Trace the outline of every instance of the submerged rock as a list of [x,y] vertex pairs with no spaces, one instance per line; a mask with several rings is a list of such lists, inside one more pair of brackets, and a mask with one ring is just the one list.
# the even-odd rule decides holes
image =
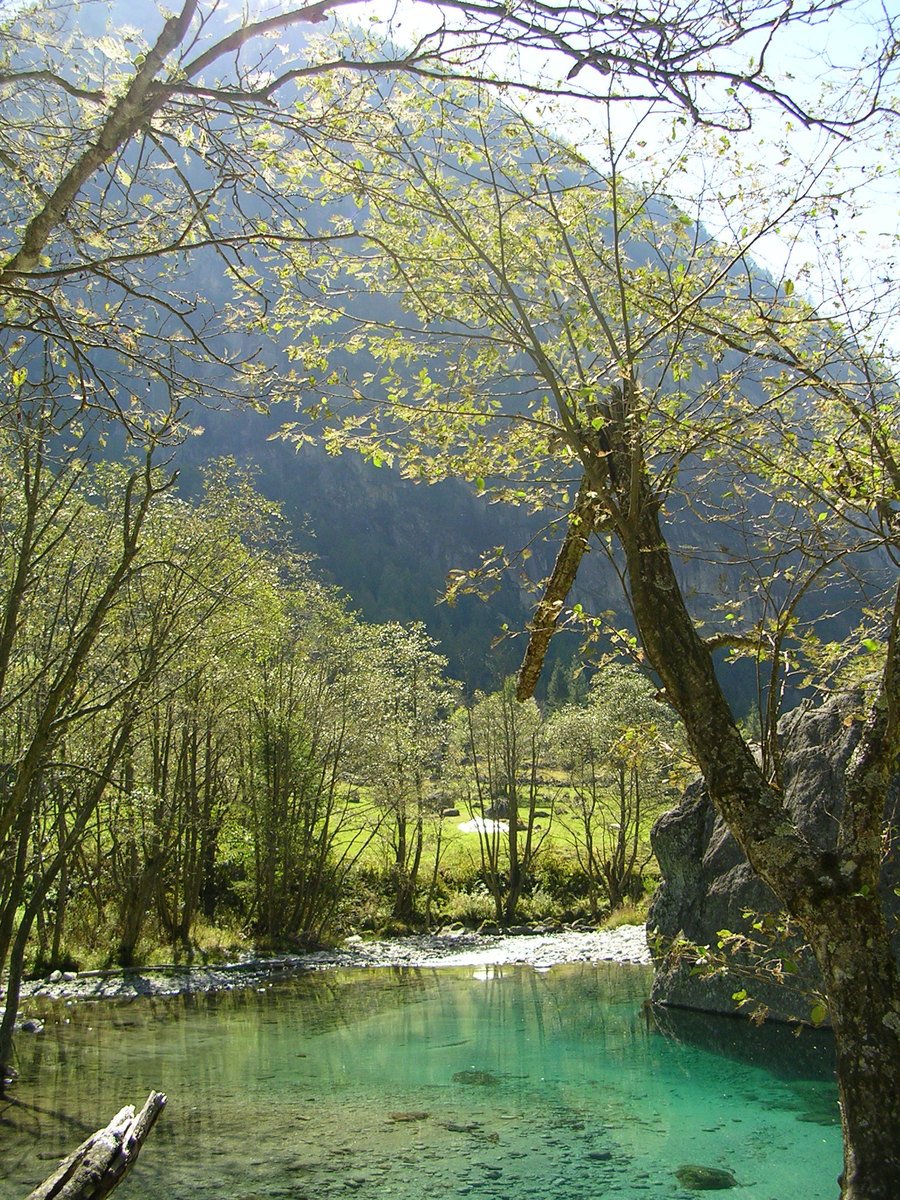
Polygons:
[[732,1173],[724,1169],[693,1164],[686,1164],[676,1170],[675,1175],[682,1187],[692,1190],[723,1190],[737,1186],[737,1182]]
[[495,1086],[499,1084],[499,1079],[489,1072],[475,1069],[467,1069],[455,1073],[452,1077],[452,1082],[469,1085],[482,1086]]

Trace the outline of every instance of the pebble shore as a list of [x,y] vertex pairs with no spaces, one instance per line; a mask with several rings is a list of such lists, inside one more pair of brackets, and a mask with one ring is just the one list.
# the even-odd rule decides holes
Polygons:
[[214,966],[172,967],[74,973],[55,972],[51,978],[24,983],[21,995],[22,1003],[37,996],[70,1001],[117,999],[254,987],[290,973],[309,970],[386,967],[474,967],[516,964],[542,970],[564,963],[601,961],[644,964],[650,963],[645,926],[625,925],[609,930],[577,931],[567,930],[550,933],[483,934],[449,928],[438,933],[372,941],[353,934],[335,948],[266,959],[250,959]]

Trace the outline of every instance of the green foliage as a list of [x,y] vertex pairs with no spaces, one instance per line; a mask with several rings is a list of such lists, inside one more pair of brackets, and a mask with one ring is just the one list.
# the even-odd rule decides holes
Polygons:
[[[537,782],[544,770],[539,709],[515,704],[510,684],[454,713],[458,690],[444,675],[445,661],[421,626],[367,626],[278,543],[279,513],[257,495],[252,479],[225,460],[210,466],[204,491],[193,504],[172,495],[152,467],[88,466],[81,434],[71,426],[69,449],[52,440],[59,423],[51,400],[7,424],[1,454],[4,593],[16,622],[5,651],[0,737],[14,792],[4,800],[7,850],[25,846],[18,874],[3,876],[4,901],[42,895],[44,904],[24,913],[3,953],[22,952],[35,968],[202,957],[219,945],[253,938],[266,946],[316,942],[351,924],[385,928],[496,916],[495,887],[530,918],[582,913],[583,890],[551,819],[556,783]],[[461,820],[483,812],[493,793],[516,804],[532,830],[520,841],[502,832],[485,839],[462,834],[439,809],[462,802]],[[40,735],[53,682],[64,679],[49,740]],[[124,518],[145,497],[139,528]],[[452,745],[457,766],[448,772],[445,756]]]
[[633,668],[609,665],[595,674],[585,705],[561,707],[550,719],[547,735],[553,762],[560,770],[570,796],[567,812],[559,818],[572,844],[580,866],[590,883],[591,915],[598,915],[601,888],[613,911],[623,904],[649,862],[648,833],[654,818],[675,799],[692,771],[683,731],[671,709],[660,701],[646,678]]
[[[736,930],[724,929],[717,931],[715,946],[697,946],[683,937],[665,942],[660,939],[654,949],[654,954],[683,960],[689,965],[690,973],[705,978],[722,977],[738,987],[730,994],[736,1008],[746,1010],[752,1021],[761,1022],[768,1016],[767,1006],[759,998],[760,984],[781,986],[789,982],[794,989],[800,976],[800,961],[808,952],[800,926],[781,912],[760,913],[746,909],[742,914],[745,926]],[[803,994],[809,1009],[809,1024],[820,1025],[827,1015],[827,1005],[819,991],[808,988]]]
[[[791,280],[779,288],[751,266],[752,245],[778,231],[786,205],[798,222],[812,202],[788,189],[824,187],[818,164],[763,205],[748,184],[724,196],[713,182],[696,203],[726,214],[714,237],[670,199],[682,166],[677,159],[641,157],[645,177],[637,183],[625,153],[640,131],[597,150],[602,169],[473,88],[449,87],[427,97],[416,80],[327,79],[317,101],[353,113],[334,148],[290,164],[298,182],[312,187],[311,169],[324,197],[364,188],[366,201],[357,218],[334,218],[345,253],[322,252],[314,266],[315,287],[291,273],[278,309],[301,357],[313,345],[316,356],[286,384],[294,397],[301,382],[329,409],[327,444],[378,456],[415,481],[464,478],[491,498],[552,512],[573,507],[576,480],[607,454],[619,396],[625,416],[622,452],[667,516],[666,537],[690,584],[699,541],[722,569],[719,586],[728,601],[704,620],[703,635],[753,662],[766,770],[777,772],[777,716],[787,677],[797,685],[817,668],[816,639],[843,641],[850,623],[840,610],[862,603],[863,584],[876,593],[891,573],[883,552],[894,537],[894,507],[899,488],[895,371],[888,348],[868,341],[814,309]],[[619,630],[577,601],[554,612],[553,620],[584,627],[636,658],[642,653],[632,630]],[[635,515],[634,498],[594,482],[593,525],[622,533]],[[452,596],[489,584],[515,560],[507,551],[451,579]],[[885,632],[882,614],[873,605],[842,651],[859,657]],[[688,160],[708,163],[712,143],[698,130],[678,145]],[[357,307],[373,292],[394,303],[360,321]],[[740,181],[747,171],[728,145],[715,149]],[[364,182],[346,168],[359,152],[367,163]],[[621,570],[609,536],[593,542]],[[285,438],[301,437],[302,422],[284,429]],[[848,280],[834,303],[851,304]]]
[[[435,652],[435,644],[420,624],[405,628],[395,623],[371,628],[362,651],[366,661],[367,699],[371,715],[370,740],[358,774],[368,785],[378,813],[373,829],[389,860],[394,892],[393,916],[400,921],[415,921],[423,871],[434,881],[443,845],[439,806],[433,798],[442,769],[447,740],[447,721],[456,689],[443,675],[447,660]],[[430,863],[422,858],[427,840],[432,841],[433,857]],[[436,838],[426,839],[429,825],[435,828]]]

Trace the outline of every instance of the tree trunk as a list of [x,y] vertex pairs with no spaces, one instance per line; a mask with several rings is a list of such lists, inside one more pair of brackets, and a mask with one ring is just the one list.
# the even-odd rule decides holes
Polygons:
[[[0,874],[0,896],[2,900],[0,907],[0,978],[6,970],[15,934],[17,914],[24,900],[27,875],[28,856],[33,808],[33,801],[19,816],[19,828],[9,842],[16,841],[15,853],[10,845],[8,857],[12,859],[11,869],[7,870],[3,863],[4,874]],[[3,848],[0,842],[0,854]]]
[[145,1140],[166,1103],[166,1095],[152,1091],[137,1116],[133,1106],[124,1107],[104,1129],[98,1130],[87,1139],[40,1185],[31,1192],[25,1200],[101,1200],[119,1184],[135,1162]]
[[120,935],[117,943],[116,958],[118,965],[129,969],[134,963],[135,951],[141,936],[147,912],[157,880],[157,873],[162,861],[157,857],[151,856],[147,862],[141,866],[135,863],[134,868],[137,877],[130,879],[122,898]]
[[[582,440],[578,448],[588,483],[598,499],[601,524],[614,530],[623,550],[632,610],[647,659],[662,681],[667,698],[680,715],[712,802],[754,869],[804,931],[821,971],[835,1036],[844,1143],[843,1200],[886,1200],[900,1195],[900,981],[879,892],[888,783],[900,768],[900,585],[896,594],[885,669],[846,778],[844,802],[833,848],[823,850],[809,844],[787,817],[779,788],[769,781],[740,733],[717,678],[711,648],[699,637],[678,582],[660,522],[661,499],[652,487],[641,441],[641,411],[636,380],[625,377],[608,402],[598,407],[599,427],[579,430]],[[521,700],[530,695],[540,665],[526,657],[516,693]]]
[[27,945],[32,927],[45,902],[50,889],[84,833],[88,821],[99,805],[117,763],[127,743],[137,711],[133,709],[126,713],[111,745],[107,748],[106,759],[91,788],[75,813],[65,838],[41,874],[34,879],[31,894],[20,916],[10,949],[4,1014],[0,1023],[0,1091],[3,1085],[3,1066],[10,1061]]
[[523,884],[523,874],[518,835],[519,813],[518,781],[512,771],[508,793],[507,821],[508,835],[508,881],[503,904],[503,925],[507,926],[516,922],[518,906]]
[[824,979],[829,1012],[834,1031],[844,1148],[844,1166],[841,1181],[843,1200],[896,1200],[900,1191],[900,1028],[896,964],[885,926],[879,898],[868,899],[860,895],[825,913],[809,937]]
[[[635,615],[645,648],[685,726],[712,800],[759,876],[772,888],[784,908],[804,929],[822,973],[835,1037],[844,1139],[843,1200],[886,1200],[900,1196],[900,981],[878,893],[880,838],[887,787],[884,772],[896,762],[892,748],[885,749],[880,762],[848,795],[836,852],[819,852],[801,839],[785,817],[779,793],[769,785],[739,733],[715,674],[711,653],[698,636],[686,608],[659,525],[655,501],[645,496],[638,518],[623,537]],[[892,728],[881,735],[885,744],[897,733]]]

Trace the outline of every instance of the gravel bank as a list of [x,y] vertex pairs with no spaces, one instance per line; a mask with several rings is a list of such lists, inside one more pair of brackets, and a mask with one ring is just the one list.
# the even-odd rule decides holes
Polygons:
[[255,986],[292,972],[335,968],[410,967],[459,967],[520,964],[543,970],[562,963],[607,961],[646,964],[650,962],[645,926],[624,925],[612,930],[584,932],[567,931],[549,934],[482,935],[467,931],[446,930],[433,934],[374,941],[353,936],[334,949],[268,959],[245,960],[213,967],[184,967],[58,975],[22,985],[22,1002],[37,996],[63,1000],[125,999],[139,996],[227,990]]

